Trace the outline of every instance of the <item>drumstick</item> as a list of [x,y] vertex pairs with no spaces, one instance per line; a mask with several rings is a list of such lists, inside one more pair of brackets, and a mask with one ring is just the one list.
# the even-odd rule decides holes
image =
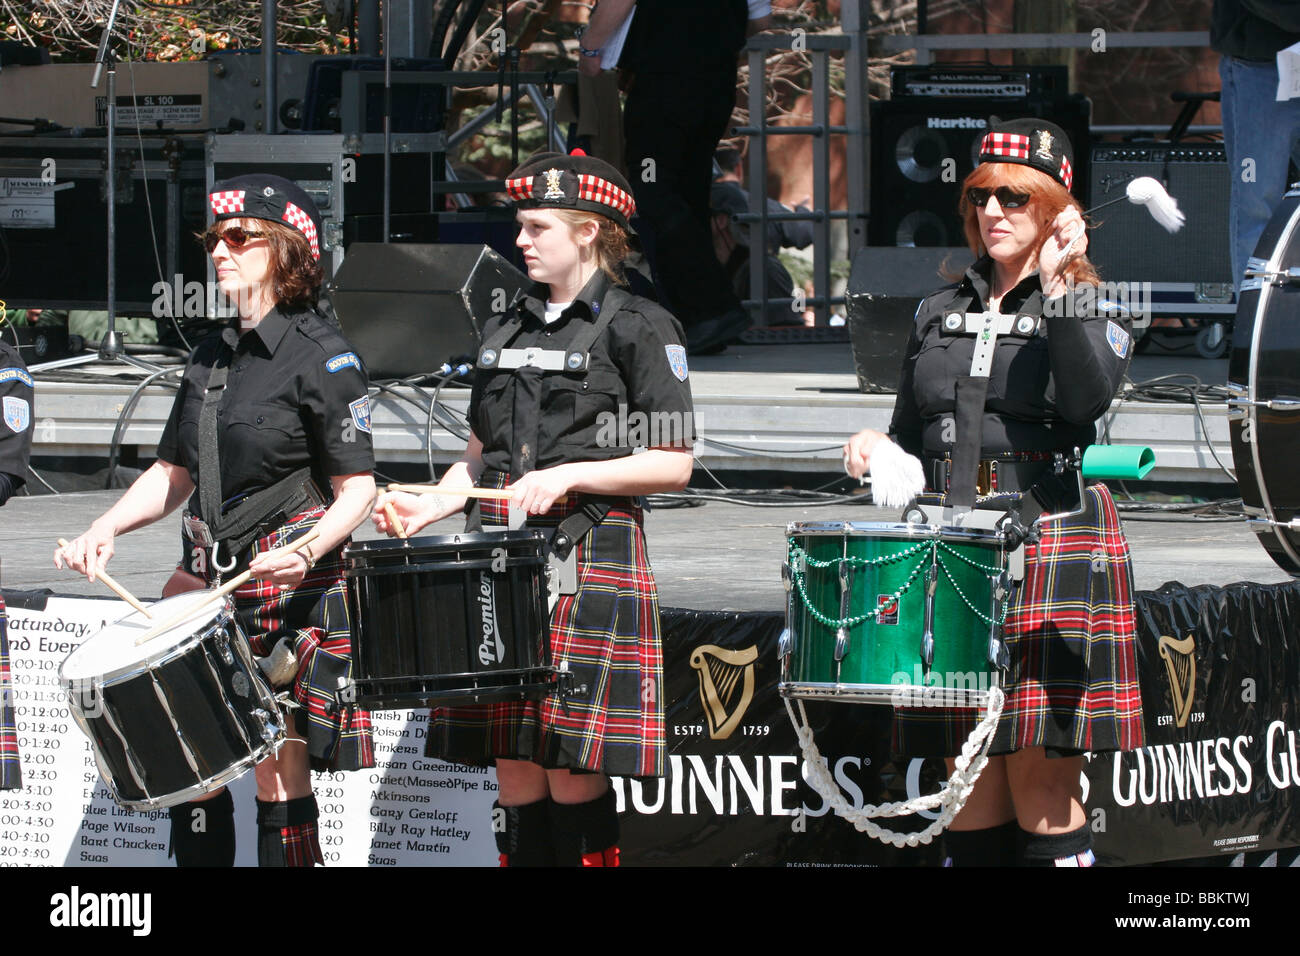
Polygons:
[[395,531],[399,539],[406,539],[408,536],[406,529],[391,503],[386,502],[384,506],[384,511],[390,525]]
[[461,488],[444,487],[432,485],[390,483],[386,489],[392,492],[404,492],[414,494],[435,494],[445,496],[454,496],[485,499],[499,499],[506,500],[513,497],[513,492],[509,489],[496,489],[471,487]]
[[[169,630],[176,625],[192,616],[204,607],[224,597],[246,583],[252,576],[251,571],[245,571],[214,591],[208,592],[205,598],[169,619],[147,631],[135,640],[135,646],[139,646]],[[314,528],[287,545],[273,550],[281,550],[296,552],[319,536],[318,529]]]
[[[152,619],[152,616],[145,606],[130,592],[105,571],[101,570],[97,572],[96,577],[112,590],[121,598],[147,618]],[[65,549],[69,546],[69,542],[60,537],[57,542],[61,549]]]

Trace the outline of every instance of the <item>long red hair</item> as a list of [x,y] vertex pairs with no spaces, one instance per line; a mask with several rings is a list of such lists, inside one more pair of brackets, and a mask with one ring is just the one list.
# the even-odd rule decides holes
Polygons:
[[[959,211],[967,244],[977,258],[987,254],[980,235],[976,208],[967,201],[967,190],[972,187],[994,189],[1003,186],[1031,196],[1029,210],[1037,219],[1039,244],[1045,239],[1055,218],[1068,206],[1073,205],[1082,215],[1083,207],[1059,182],[1039,170],[1022,164],[1002,162],[985,162],[976,167],[966,178],[962,186]],[[1084,256],[1076,256],[1065,267],[1065,279],[1072,284],[1098,285],[1100,278],[1093,264]]]

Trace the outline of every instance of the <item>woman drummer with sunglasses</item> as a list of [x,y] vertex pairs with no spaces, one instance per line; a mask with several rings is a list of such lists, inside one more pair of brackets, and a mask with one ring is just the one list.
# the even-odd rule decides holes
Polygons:
[[[221,290],[238,313],[224,329],[199,343],[190,360],[158,448],[158,459],[88,531],[54,556],[92,579],[112,558],[115,536],[165,517],[188,498],[184,567],[196,587],[213,582],[218,569],[230,576],[249,569],[253,578],[233,593],[236,613],[273,686],[289,689],[294,703],[285,746],[257,766],[258,861],[263,867],[322,864],[310,770],[352,770],[375,766],[368,714],[337,702],[338,681],[350,677],[350,629],[340,550],[355,527],[369,514],[375,493],[367,377],[359,359],[340,331],[314,310],[320,286],[320,216],[311,198],[294,183],[276,176],[251,174],[217,183],[208,197],[214,223],[203,238]],[[180,865],[233,865],[235,847],[232,800],[225,789],[172,809],[172,848]],[[313,528],[320,536],[296,552],[283,548]]]
[[[997,487],[979,487],[978,493],[1032,494],[1036,502],[1028,517],[1070,510],[1078,505],[1077,483],[1051,475],[1053,456],[1094,442],[1096,419],[1107,411],[1127,369],[1133,340],[1128,315],[1096,300],[1097,273],[1084,255],[1088,243],[1080,205],[1068,192],[1073,176],[1070,142],[1055,124],[1029,118],[996,125],[982,139],[979,164],[964,182],[960,207],[966,238],[977,260],[957,284],[933,293],[920,305],[906,353],[889,436],[866,429],[845,444],[845,465],[855,477],[870,471],[877,500],[900,506],[925,487],[945,494],[959,436],[956,421],[981,421],[980,473],[997,475]],[[1081,801],[1082,754],[1135,749],[1143,744],[1129,553],[1112,497],[1102,484],[1086,489],[1083,515],[1047,523],[1039,542],[1025,545],[1025,572],[1002,631],[1010,653],[1005,705],[991,745],[992,758],[945,838],[951,865],[1092,865],[1091,834]],[[972,726],[971,713],[911,710],[897,714],[895,748],[904,755],[954,757]],[[987,357],[966,317],[987,311],[1010,316]]]
[[[486,323],[468,417],[472,432],[466,452],[441,480],[447,496],[385,495],[373,516],[381,532],[394,533],[382,506],[391,503],[412,532],[461,510],[467,501],[449,490],[473,484],[512,488],[514,506],[558,541],[557,525],[573,539],[573,587],[561,587],[549,622],[552,660],[572,677],[571,693],[535,701],[438,708],[429,725],[427,756],[496,768],[499,788],[493,823],[502,866],[605,866],[618,865],[616,801],[608,776],[661,777],[665,763],[663,683],[657,596],[645,544],[639,495],[684,488],[692,471],[692,406],[681,329],[666,310],[619,288],[633,202],[627,181],[609,164],[592,157],[549,153],[527,162],[506,180],[520,228],[517,242],[534,285],[529,294]],[[483,501],[482,524],[505,526],[509,520],[505,501]],[[602,425],[615,420],[669,422],[666,428],[618,429]],[[652,446],[637,455],[632,445]]]

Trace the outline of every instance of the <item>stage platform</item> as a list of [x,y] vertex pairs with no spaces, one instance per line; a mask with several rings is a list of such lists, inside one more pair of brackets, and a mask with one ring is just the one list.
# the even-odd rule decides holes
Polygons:
[[[716,611],[779,611],[785,607],[779,567],[785,553],[785,525],[795,521],[894,521],[898,513],[862,505],[754,507],[711,501],[697,507],[658,508],[646,518],[649,554],[657,576],[661,606]],[[1134,556],[1136,587],[1150,591],[1173,580],[1188,586],[1248,582],[1263,584],[1290,582],[1291,577],[1275,565],[1243,521],[1204,521],[1127,520],[1124,525]],[[63,595],[112,596],[103,585],[54,568],[51,557],[58,537],[75,537],[120,496],[120,490],[12,498],[0,514],[0,584],[9,589],[48,589]],[[120,538],[109,570],[122,584],[144,599],[157,596],[180,555],[179,523],[175,516]],[[460,518],[451,518],[430,527],[425,534],[450,534],[464,529]],[[358,540],[376,536],[369,522],[358,531]]]
[[[718,356],[692,358],[690,377],[695,403],[698,462],[708,469],[834,473],[839,469],[840,450],[848,434],[865,427],[887,429],[895,395],[860,393],[848,342],[832,344],[734,345]],[[105,462],[121,415],[143,375],[127,366],[94,365],[37,372],[37,411],[33,454],[39,459],[74,457]],[[1226,405],[1220,403],[1148,402],[1121,393],[1106,418],[1111,442],[1151,445],[1158,463],[1149,480],[1194,483],[1231,483],[1210,448],[1231,468]],[[426,461],[427,402],[412,389],[399,386],[393,391],[379,391],[372,400],[376,451],[379,464],[423,465]],[[1199,359],[1189,338],[1169,339],[1134,359],[1129,376],[1135,384],[1170,375],[1182,375],[1184,383],[1221,384],[1226,380],[1227,361]],[[172,402],[173,390],[153,384],[143,390],[120,436],[124,463],[147,462],[152,457]],[[436,421],[429,434],[436,464],[454,462],[465,445],[443,422]],[[468,402],[467,388],[448,386],[438,396],[452,419],[463,418]],[[1173,343],[1179,354],[1155,354]]]

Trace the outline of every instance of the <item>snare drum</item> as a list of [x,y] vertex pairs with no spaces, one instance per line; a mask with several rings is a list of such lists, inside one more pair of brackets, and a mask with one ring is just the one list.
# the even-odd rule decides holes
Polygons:
[[786,628],[781,640],[782,670],[781,693],[788,697],[909,706],[983,707],[1007,657],[1000,630],[1012,592],[1005,539],[1002,533],[913,523],[792,523],[788,529],[788,560],[784,572],[788,594]]
[[[192,800],[233,780],[276,751],[284,739],[284,717],[249,648],[229,603],[200,605],[202,598],[192,591],[151,605],[152,622],[136,611],[90,637],[64,660],[59,673],[74,719],[90,739],[99,769],[119,805],[132,809],[159,809]],[[155,623],[182,614],[187,606],[196,607],[194,615],[137,648],[134,641]]]
[[545,696],[555,688],[556,674],[550,665],[549,618],[545,580],[545,535],[540,529],[459,534],[354,543],[343,552],[353,620],[353,690],[357,703],[372,709],[403,709],[417,706]]

